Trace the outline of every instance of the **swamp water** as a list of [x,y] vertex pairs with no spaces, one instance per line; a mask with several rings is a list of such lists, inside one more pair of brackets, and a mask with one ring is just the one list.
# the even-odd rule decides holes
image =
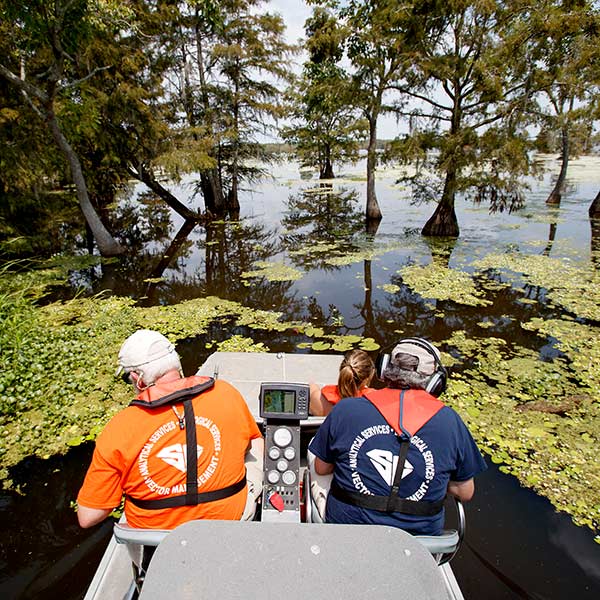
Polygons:
[[[175,340],[189,374],[215,349],[300,352],[340,352],[359,345],[374,352],[402,336],[420,335],[440,344],[453,375],[447,399],[464,417],[485,453],[490,469],[477,479],[475,499],[467,506],[467,542],[452,564],[466,598],[597,598],[600,594],[600,546],[594,541],[599,519],[598,411],[600,382],[598,336],[600,305],[595,267],[600,259],[586,210],[600,188],[600,157],[576,160],[570,168],[569,187],[559,208],[545,205],[551,178],[531,182],[525,207],[517,213],[489,215],[486,207],[460,201],[456,207],[462,234],[455,243],[429,242],[418,233],[433,209],[432,205],[411,205],[409,192],[395,184],[399,171],[385,168],[378,173],[377,192],[384,217],[376,231],[365,232],[362,217],[365,187],[362,166],[342,168],[332,190],[313,179],[302,179],[294,162],[275,166],[272,177],[241,197],[240,221],[188,228],[135,188],[120,204],[121,221],[131,223],[126,240],[136,252],[124,259],[71,272],[70,283],[90,296],[108,289],[89,308],[104,302],[102,313],[116,328],[111,347],[94,347],[93,341],[79,341],[78,352],[100,354],[97,377],[106,376],[126,327],[157,324]],[[61,435],[47,436],[39,423],[28,432],[26,408],[15,421],[3,424],[2,450],[15,491],[3,491],[0,505],[2,544],[0,559],[0,595],[9,598],[79,598],[84,594],[111,532],[108,523],[88,532],[79,531],[68,503],[75,498],[93,448],[84,438],[117,407],[99,403],[95,389],[87,406],[60,417]],[[18,455],[19,443],[9,441],[18,426],[18,436],[39,457],[74,446],[66,455],[43,459]],[[49,323],[72,323],[73,314],[48,313]],[[134,298],[139,309],[107,299],[110,294]],[[111,393],[123,404],[129,391],[112,383]],[[184,181],[176,190],[180,198],[191,193]],[[557,513],[547,497],[574,517],[579,528],[565,512]],[[86,324],[88,336],[101,334]]]

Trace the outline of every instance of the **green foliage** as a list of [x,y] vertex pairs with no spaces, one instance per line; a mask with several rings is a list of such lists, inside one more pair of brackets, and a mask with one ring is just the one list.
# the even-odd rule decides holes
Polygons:
[[294,281],[302,278],[303,273],[292,267],[284,264],[265,261],[259,261],[254,264],[258,269],[251,271],[243,272],[240,277],[245,278],[263,277],[269,281]]
[[[503,254],[491,254],[479,260],[473,262],[473,266],[483,271],[491,269],[501,271],[506,271],[513,279],[524,276],[531,285],[548,289],[548,296],[553,303],[583,318],[595,320],[600,320],[600,306],[598,299],[600,292],[600,280],[596,271],[579,267],[560,260],[541,255],[525,255],[517,253],[507,253]],[[560,278],[556,277],[557,272],[563,273]]]
[[338,63],[342,57],[345,32],[333,15],[318,7],[306,23],[306,30],[308,37],[306,44],[311,58],[304,64],[303,73],[290,95],[292,125],[281,129],[282,137],[295,145],[295,152],[303,165],[318,167],[321,178],[333,178],[333,163],[356,160],[358,156],[359,141],[366,137],[367,123],[358,118],[352,96],[353,90],[350,79]]
[[[567,325],[543,331],[541,319],[524,327],[556,335],[562,348],[575,347],[584,354],[579,363],[571,362],[575,354],[549,362],[541,361],[536,353],[518,346],[510,347],[501,340],[491,337],[478,340],[468,337],[461,331],[454,332],[446,344],[460,353],[462,361],[471,362],[474,366],[452,376],[444,399],[460,412],[480,445],[504,471],[514,475],[524,484],[550,499],[556,507],[569,513],[577,524],[597,529],[600,525],[600,473],[594,468],[596,448],[600,438],[600,401],[597,372],[590,377],[588,366],[599,357],[593,346],[594,330],[588,327],[574,333]],[[587,337],[587,347],[580,344]]]

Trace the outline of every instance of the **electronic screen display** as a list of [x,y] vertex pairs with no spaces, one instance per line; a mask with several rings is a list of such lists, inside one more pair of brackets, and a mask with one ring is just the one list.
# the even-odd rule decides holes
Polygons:
[[264,392],[263,406],[263,410],[268,413],[287,414],[294,415],[296,410],[296,392],[293,390],[269,389]]
[[310,390],[308,385],[288,382],[261,382],[259,401],[259,413],[262,418],[273,420],[299,420],[308,418],[308,410]]

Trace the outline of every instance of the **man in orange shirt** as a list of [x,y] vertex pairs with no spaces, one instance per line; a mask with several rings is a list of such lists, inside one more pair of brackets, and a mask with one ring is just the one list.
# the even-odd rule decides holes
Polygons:
[[126,340],[119,353],[119,370],[127,374],[138,394],[132,404],[113,417],[98,438],[92,461],[78,495],[78,522],[83,527],[90,527],[104,520],[125,496],[125,515],[129,526],[142,528],[171,529],[187,521],[195,519],[217,519],[238,520],[252,514],[256,499],[260,495],[262,468],[254,463],[255,477],[246,480],[245,459],[247,451],[260,462],[264,451],[262,436],[241,394],[227,382],[196,376],[184,378],[179,358],[173,345],[159,332],[140,329]]

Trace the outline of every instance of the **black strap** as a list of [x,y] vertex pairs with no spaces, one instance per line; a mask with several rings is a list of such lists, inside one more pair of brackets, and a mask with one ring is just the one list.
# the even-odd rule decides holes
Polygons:
[[194,500],[198,494],[197,441],[195,416],[193,408],[192,401],[189,399],[184,401],[183,405],[184,409],[186,437],[186,458],[187,468],[186,491],[186,505],[195,505]]
[[214,378],[209,378],[204,382],[191,387],[178,390],[167,395],[156,399],[152,401],[148,401],[136,399],[131,402],[128,406],[139,406],[145,408],[156,408],[168,404],[183,402],[188,399],[192,399],[214,386],[215,382]]
[[392,485],[388,499],[388,507],[387,512],[392,512],[395,500],[399,498],[399,490],[405,463],[410,446],[410,439],[400,438],[400,447],[399,456]]
[[188,494],[186,494],[153,500],[142,500],[127,496],[127,500],[131,502],[136,506],[140,508],[149,510],[169,508],[173,508],[183,506],[194,505],[216,501],[235,495],[246,486],[246,475],[244,474],[243,478],[231,485],[221,489],[198,493],[196,495],[189,504],[188,501]]
[[392,512],[395,500],[399,495],[399,490],[405,463],[410,447],[410,442],[411,434],[403,427],[403,414],[405,390],[401,390],[399,398],[399,421],[398,426],[402,434],[398,437],[400,444],[398,459],[393,482],[391,486],[388,503],[388,512]]
[[415,501],[398,497],[373,495],[354,492],[341,488],[334,479],[332,482],[329,493],[338,500],[358,507],[387,513],[396,512],[419,516],[432,516],[437,514],[442,510],[445,498],[438,501],[424,501],[426,500]]

